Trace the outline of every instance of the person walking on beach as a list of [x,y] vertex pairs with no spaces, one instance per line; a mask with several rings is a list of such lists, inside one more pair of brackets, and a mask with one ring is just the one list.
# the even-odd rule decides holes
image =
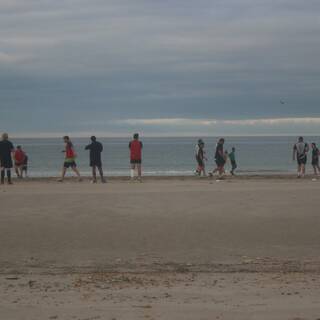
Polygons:
[[21,146],[19,144],[16,149],[14,153],[15,169],[16,174],[18,178],[23,178],[23,169],[25,162],[26,155],[24,151],[23,151]]
[[197,163],[197,168],[195,173],[200,176],[203,172],[203,176],[206,176],[205,167],[205,161],[207,161],[207,159],[205,155],[206,153],[204,149],[205,144],[204,143],[202,139],[199,139],[195,149],[195,155]]
[[103,145],[99,142],[97,141],[95,136],[91,136],[91,143],[85,147],[85,150],[89,150],[90,166],[91,168],[92,166],[92,176],[93,178],[92,183],[97,183],[96,171],[96,167],[98,170],[100,175],[101,181],[101,183],[105,183],[106,181],[103,175],[102,163],[101,158],[101,154],[103,150]]
[[210,175],[212,175],[211,176],[217,172],[219,173],[219,178],[223,178],[222,177],[225,171],[224,168],[226,160],[225,159],[224,146],[225,140],[224,138],[220,138],[216,146],[215,157],[215,159],[216,167]]
[[133,140],[129,143],[130,155],[130,160],[131,168],[130,175],[132,180],[134,180],[135,174],[135,170],[139,171],[138,172],[138,180],[141,181],[142,173],[141,164],[142,166],[142,153],[143,145],[141,141],[139,139],[139,135],[140,134],[136,133],[133,136]]
[[70,136],[65,136],[64,135],[63,140],[65,144],[65,149],[61,152],[65,153],[65,157],[63,166],[61,178],[57,181],[62,182],[63,182],[66,172],[67,169],[70,168],[75,172],[80,182],[81,180],[80,174],[79,172],[75,161],[76,157],[76,154],[72,143],[69,137]]
[[12,159],[14,151],[14,147],[11,141],[9,141],[9,138],[7,133],[3,133],[2,135],[2,139],[0,142],[0,159],[1,179],[1,184],[4,184],[5,180],[5,175],[7,176],[7,180],[8,184],[12,184],[11,174],[11,170],[13,166],[13,162]]
[[230,161],[231,165],[231,172],[230,170],[231,175],[235,175],[235,171],[237,167],[236,158],[235,151],[236,151],[235,147],[232,147],[232,151],[230,152],[228,156],[229,156]]
[[317,177],[320,173],[319,158],[320,152],[318,148],[317,147],[316,143],[312,143],[312,164],[314,171],[314,173]]
[[297,160],[298,168],[298,178],[304,177],[305,175],[305,169],[307,161],[307,154],[309,150],[309,146],[306,142],[305,144],[303,137],[299,137],[298,142],[294,145],[293,150],[293,159],[294,161]]

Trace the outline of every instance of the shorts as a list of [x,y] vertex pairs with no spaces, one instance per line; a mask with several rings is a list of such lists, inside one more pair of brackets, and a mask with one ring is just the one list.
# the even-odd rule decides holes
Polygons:
[[203,168],[205,165],[203,159],[202,159],[198,157],[196,158],[198,165],[198,166]]
[[236,161],[231,161],[231,165],[233,169],[236,169],[237,167]]
[[131,159],[130,162],[132,164],[141,164],[142,162],[142,160],[140,159]]
[[91,160],[90,163],[90,167],[98,167],[98,168],[102,167],[102,163],[100,159],[100,161],[98,160]]
[[24,163],[20,162],[15,162],[15,166],[18,167],[24,166]]
[[73,168],[77,167],[76,162],[74,161],[70,162],[64,162],[64,168],[69,168],[69,167]]
[[315,166],[319,166],[319,158],[317,159],[313,159],[312,161],[312,165]]
[[11,169],[13,166],[11,158],[4,158],[0,160],[0,167],[3,168],[7,169]]
[[307,156],[303,156],[305,157],[298,157],[297,160],[298,165],[305,165],[307,162]]
[[223,167],[225,164],[225,160],[223,159],[216,159],[215,162],[218,168],[219,167]]

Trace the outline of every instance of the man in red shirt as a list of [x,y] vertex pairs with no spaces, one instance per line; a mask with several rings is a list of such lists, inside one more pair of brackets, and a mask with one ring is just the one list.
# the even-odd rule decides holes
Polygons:
[[18,178],[22,178],[22,171],[25,161],[26,155],[24,151],[22,150],[21,146],[17,146],[17,147],[14,153],[15,166],[15,170]]
[[139,139],[139,134],[137,133],[133,135],[133,139],[129,144],[130,153],[131,173],[131,178],[133,181],[134,177],[134,172],[136,168],[138,171],[138,180],[141,181],[141,176],[142,176],[141,172],[142,156],[142,151],[143,145],[141,141]]

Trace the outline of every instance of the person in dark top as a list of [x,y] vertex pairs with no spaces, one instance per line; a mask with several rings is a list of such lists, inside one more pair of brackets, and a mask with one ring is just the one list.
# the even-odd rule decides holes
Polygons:
[[312,148],[312,164],[314,171],[315,175],[318,176],[320,172],[319,160],[319,156],[320,152],[316,145],[316,143],[313,143],[311,144]]
[[142,172],[141,168],[142,160],[142,153],[143,145],[141,141],[139,139],[139,135],[140,134],[136,133],[133,136],[133,140],[129,143],[130,155],[130,159],[131,169],[130,173],[131,175],[131,179],[134,180],[134,174],[136,168],[138,171],[138,180],[141,181]]
[[90,167],[92,167],[92,174],[93,178],[92,182],[95,183],[97,182],[96,173],[96,168],[98,168],[102,184],[103,183],[107,182],[106,181],[103,174],[102,163],[101,158],[101,154],[103,150],[103,146],[100,142],[96,141],[96,137],[92,135],[91,140],[91,144],[87,145],[84,150],[88,150],[90,151],[89,155],[90,161]]
[[3,133],[2,137],[2,141],[0,141],[0,157],[1,177],[1,184],[4,184],[5,178],[5,173],[7,176],[8,184],[12,184],[11,175],[11,170],[13,166],[13,162],[12,159],[14,150],[14,146],[13,145],[8,139],[8,135],[7,133]]
[[198,165],[195,173],[200,176],[203,172],[203,176],[206,176],[205,165],[205,161],[207,161],[207,159],[205,155],[206,153],[204,149],[205,145],[205,144],[202,139],[199,139],[195,149],[195,157]]
[[309,151],[309,147],[308,143],[304,142],[304,138],[303,137],[299,137],[298,141],[295,145],[294,143],[293,152],[293,159],[294,161],[297,160],[298,168],[298,176],[296,177],[300,178],[305,176],[305,171],[307,160],[307,155]]
[[224,147],[225,138],[220,138],[218,142],[216,148],[215,155],[215,159],[216,167],[210,175],[212,176],[213,174],[217,172],[219,173],[219,176],[221,179],[225,171],[224,168],[226,160],[225,158]]

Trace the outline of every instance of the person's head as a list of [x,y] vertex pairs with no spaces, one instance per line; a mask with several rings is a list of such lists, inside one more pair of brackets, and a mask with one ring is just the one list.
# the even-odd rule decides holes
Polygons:
[[200,145],[204,144],[204,143],[202,139],[198,139],[198,145]]
[[232,147],[232,152],[235,152],[236,148],[235,150],[235,147]]
[[316,149],[317,145],[316,147],[316,143],[312,142],[314,143],[311,144],[313,149]]
[[3,133],[2,136],[2,140],[8,140],[8,138],[9,138],[7,133]]
[[135,140],[138,140],[139,138],[139,134],[137,133],[136,132],[133,136],[134,141]]
[[91,136],[91,140],[92,142],[96,142],[96,137],[95,136]]
[[18,150],[21,150],[22,148],[19,144],[17,147]]
[[63,140],[65,143],[70,142],[70,140],[69,136],[65,136],[64,135]]
[[304,140],[302,136],[301,135],[298,139],[298,142],[303,142]]
[[220,144],[224,144],[225,140],[224,138],[220,138],[218,143]]

